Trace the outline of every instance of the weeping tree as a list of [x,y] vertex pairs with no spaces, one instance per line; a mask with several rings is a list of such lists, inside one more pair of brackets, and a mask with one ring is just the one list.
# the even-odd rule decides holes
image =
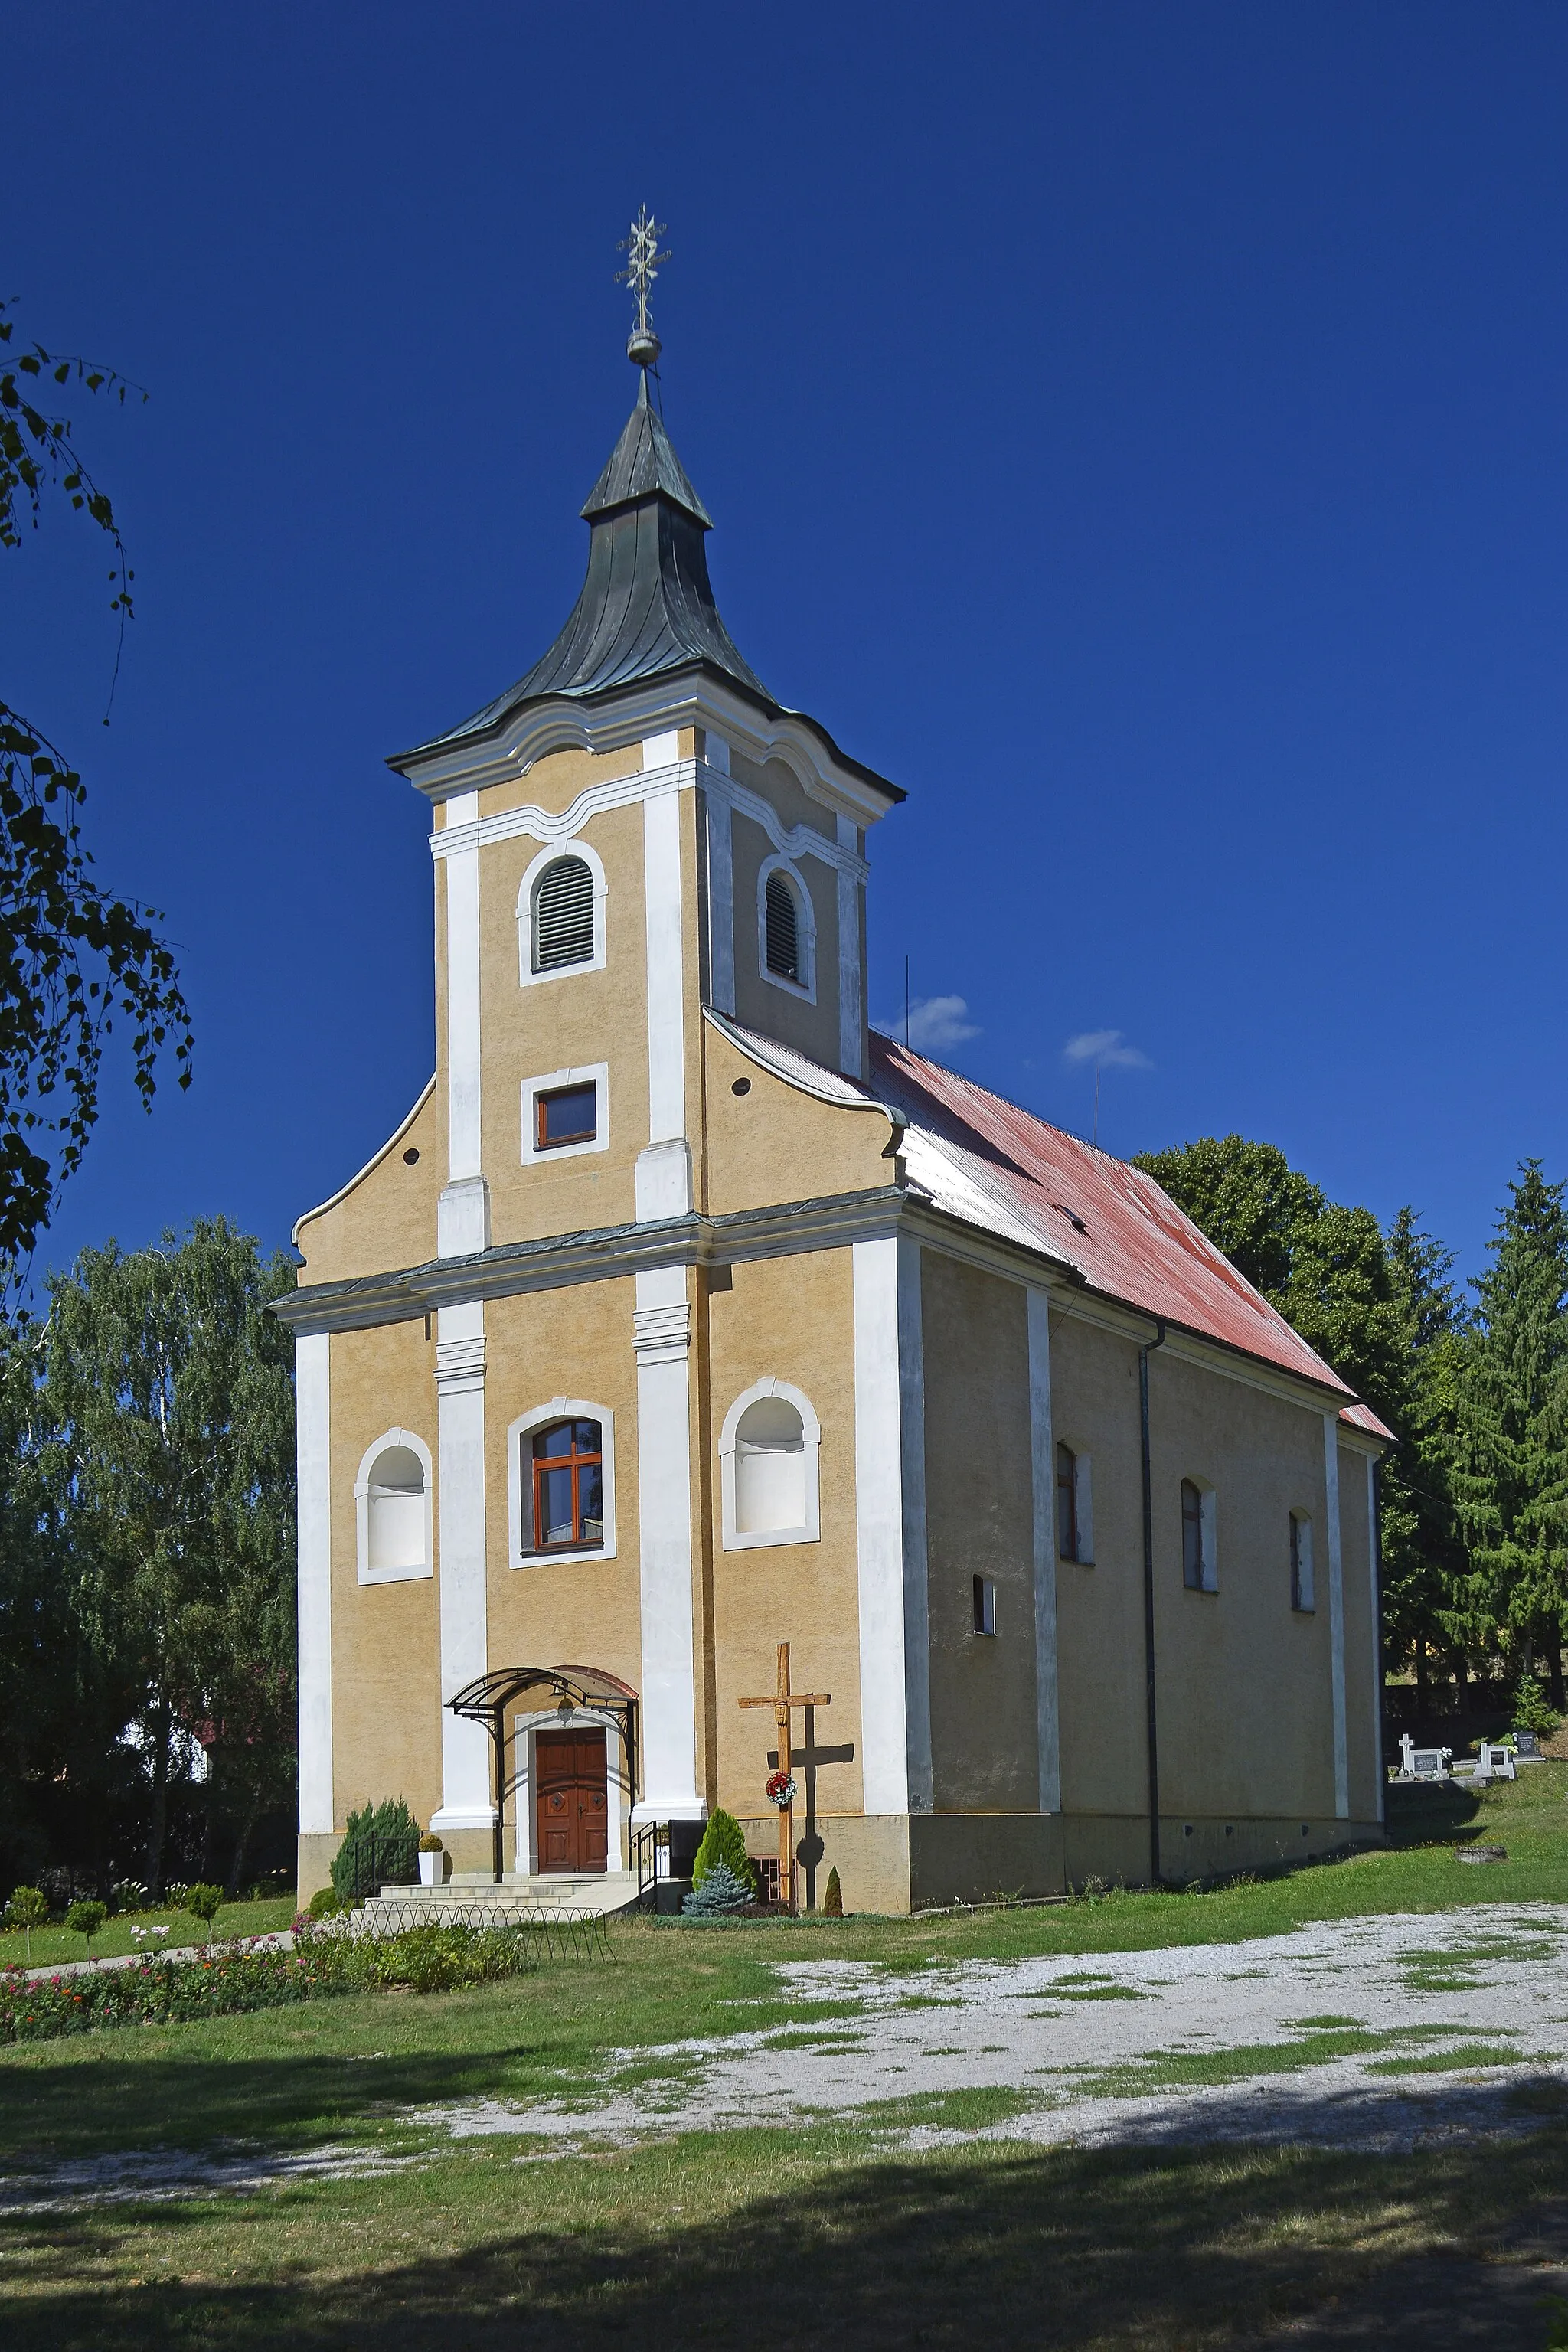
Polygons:
[[163,1885],[171,1790],[205,1753],[216,1780],[213,1794],[236,1827],[229,1885],[237,1885],[250,1833],[261,1811],[286,1797],[292,1782],[294,1695],[294,1475],[291,1341],[266,1306],[294,1284],[292,1268],[280,1255],[264,1262],[254,1241],[222,1220],[198,1221],[184,1239],[166,1234],[162,1246],[126,1254],[113,1244],[82,1253],[68,1275],[51,1277],[37,1407],[47,1433],[43,1466],[71,1559],[77,1608],[93,1654],[113,1664],[131,1698],[121,1725],[142,1755],[149,1797],[145,1877],[155,1895]]
[[[12,1293],[63,1184],[79,1164],[97,1119],[104,1053],[117,1024],[129,1030],[132,1082],[150,1108],[160,1060],[172,1050],[181,1087],[190,1084],[191,1027],[170,950],[155,930],[159,912],[107,891],[95,877],[81,830],[85,794],[79,772],[35,722],[0,698],[0,1297]],[[9,304],[0,301],[0,549],[18,551],[49,502],[79,514],[106,536],[113,553],[110,607],[121,641],[132,613],[131,572],[110,499],[90,477],[61,400],[72,389],[124,404],[134,389],[109,369],[16,341]]]

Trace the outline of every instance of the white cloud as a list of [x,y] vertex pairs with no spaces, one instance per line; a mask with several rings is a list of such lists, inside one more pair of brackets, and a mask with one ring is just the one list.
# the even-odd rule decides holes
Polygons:
[[1089,1063],[1100,1067],[1120,1067],[1147,1069],[1152,1066],[1149,1057],[1139,1049],[1125,1044],[1121,1030],[1109,1029],[1079,1034],[1068,1039],[1064,1048],[1064,1057],[1069,1064],[1079,1065]]
[[[956,994],[912,1000],[908,1012],[908,1036],[910,1048],[923,1053],[952,1047],[982,1034],[980,1027],[967,1021],[967,1001]],[[874,1023],[879,1031],[900,1043],[905,1037],[905,1018],[902,1014]]]

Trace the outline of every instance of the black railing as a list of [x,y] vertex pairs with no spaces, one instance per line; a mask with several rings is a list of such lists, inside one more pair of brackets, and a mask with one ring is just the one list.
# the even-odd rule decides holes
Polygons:
[[637,1897],[639,1904],[651,1895],[657,1899],[657,1886],[662,1881],[689,1879],[704,1825],[700,1822],[680,1821],[661,1822],[650,1822],[633,1827],[630,1836],[630,1863],[637,1878]]

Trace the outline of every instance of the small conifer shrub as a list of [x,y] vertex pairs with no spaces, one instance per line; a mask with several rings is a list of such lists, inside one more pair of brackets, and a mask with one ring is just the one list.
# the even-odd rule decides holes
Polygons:
[[844,1914],[842,1895],[838,1873],[836,1864],[830,1868],[826,1889],[823,1906],[824,1916],[842,1917]]
[[347,1905],[362,1901],[384,1885],[403,1885],[416,1882],[419,1827],[405,1802],[398,1798],[349,1814],[343,1838],[331,1864],[331,1882],[341,1900]]
[[710,1873],[721,1861],[746,1890],[746,1899],[753,1898],[757,1882],[745,1851],[744,1835],[737,1820],[721,1808],[715,1808],[709,1819],[694,1861],[692,1875],[693,1892],[700,1891]]
[[742,1909],[752,1900],[752,1891],[749,1884],[742,1882],[723,1858],[710,1862],[700,1885],[684,1898],[682,1907],[684,1915],[695,1917],[719,1916]]
[[184,1891],[183,1906],[185,1911],[209,1927],[225,1900],[224,1890],[218,1885],[209,1883],[197,1882],[188,1885]]

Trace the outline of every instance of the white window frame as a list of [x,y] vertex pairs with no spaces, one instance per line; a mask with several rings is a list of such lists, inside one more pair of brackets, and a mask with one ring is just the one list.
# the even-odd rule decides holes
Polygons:
[[[552,1163],[588,1153],[605,1151],[609,1144],[609,1108],[608,1063],[559,1070],[524,1079],[521,1088],[521,1165]],[[593,1139],[580,1142],[539,1149],[535,1142],[537,1125],[535,1105],[538,1095],[592,1082],[596,1087],[596,1117],[598,1131]]]
[[[517,904],[520,984],[526,987],[550,982],[605,969],[606,961],[606,915],[607,884],[602,861],[585,839],[549,845],[532,860],[521,880]],[[541,971],[533,970],[534,935],[534,901],[537,887],[548,867],[565,856],[578,857],[589,867],[593,879],[594,955],[589,959]]]
[[[764,981],[802,1001],[816,1003],[816,929],[815,908],[810,889],[798,865],[777,852],[764,859],[759,870],[757,887],[758,955],[760,975]],[[797,940],[805,978],[802,984],[771,970],[767,962],[766,892],[768,880],[775,872],[784,874],[795,891],[797,915]]]
[[[819,1541],[820,1538],[819,1481],[820,1425],[808,1398],[801,1390],[782,1380],[771,1377],[758,1381],[736,1397],[725,1417],[721,1429],[720,1451],[722,1549],[731,1550]],[[752,1532],[737,1529],[736,1461],[737,1431],[742,1416],[752,1403],[775,1396],[787,1402],[799,1412],[803,1425],[805,1519],[801,1527]]]
[[1291,1608],[1297,1614],[1316,1614],[1315,1575],[1311,1516],[1306,1511],[1292,1507],[1289,1514],[1296,1554],[1296,1566],[1292,1580]]
[[[434,1575],[433,1462],[430,1450],[416,1433],[399,1428],[391,1428],[375,1440],[362,1456],[354,1486],[358,1583],[365,1585],[429,1579]],[[375,1569],[370,1566],[370,1471],[383,1452],[395,1446],[409,1449],[420,1460],[424,1477],[425,1528],[424,1562],[419,1566]]]
[[[517,1417],[507,1430],[509,1566],[517,1569],[595,1561],[616,1558],[614,1414],[608,1407],[592,1401],[559,1396]],[[523,1550],[524,1509],[521,1464],[523,1440],[542,1426],[564,1419],[588,1419],[601,1426],[602,1483],[604,1540],[600,1546]]]

